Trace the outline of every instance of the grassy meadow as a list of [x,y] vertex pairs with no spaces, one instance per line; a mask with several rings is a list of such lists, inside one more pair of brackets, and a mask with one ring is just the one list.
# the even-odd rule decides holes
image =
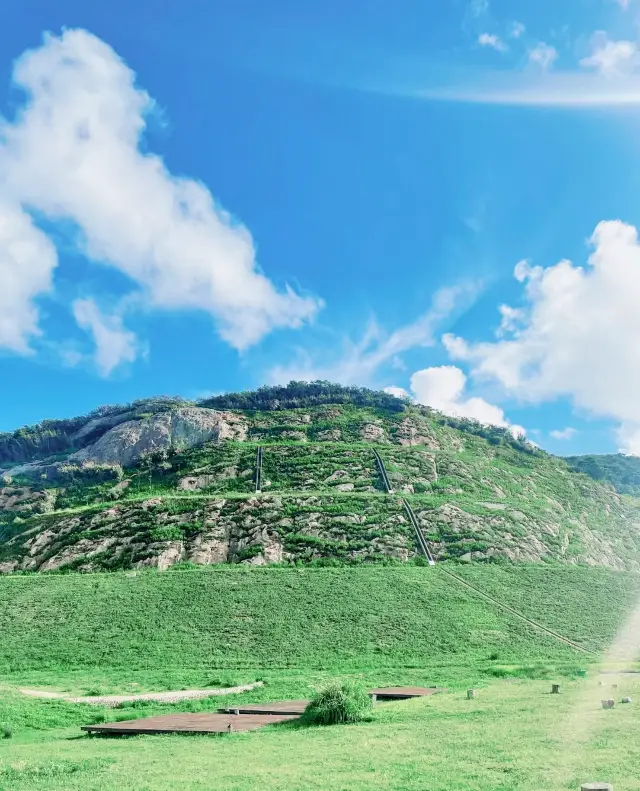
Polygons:
[[[136,573],[0,576],[0,790],[157,791],[177,788],[201,791],[205,789],[303,791],[314,789],[421,791],[428,788],[457,791],[565,791],[595,778],[611,781],[616,789],[640,789],[640,717],[634,704],[601,710],[600,698],[627,695],[640,701],[640,675],[598,675],[599,661],[640,594],[640,576],[584,567],[456,565],[454,571],[481,590],[596,653],[588,654],[572,649],[444,575],[442,567],[264,568],[226,567]],[[309,697],[325,682],[337,679],[357,681],[370,687],[402,684],[446,687],[446,691],[428,699],[378,704],[369,722],[325,728],[283,724],[255,732],[216,736],[89,737],[80,732],[81,724],[186,711],[212,711],[230,703]],[[246,693],[170,704],[140,701],[112,708],[24,696],[21,687],[80,696],[230,686],[258,680],[265,685]],[[561,683],[561,695],[549,695],[551,681]],[[476,686],[479,697],[467,701],[465,689]]]

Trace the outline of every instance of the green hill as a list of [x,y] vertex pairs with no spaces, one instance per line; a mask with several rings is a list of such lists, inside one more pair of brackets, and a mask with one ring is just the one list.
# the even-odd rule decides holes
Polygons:
[[[639,502],[581,473],[504,429],[452,418],[383,393],[322,383],[292,383],[287,387],[221,396],[197,404],[166,396],[121,407],[105,407],[85,417],[45,423],[0,436],[0,572],[112,570],[156,566],[162,570],[177,564],[338,564],[420,562],[415,526],[421,530],[436,560],[519,561],[600,565],[617,569],[640,570]],[[388,494],[379,464],[385,467],[392,492]],[[258,451],[263,455],[258,488]]]
[[[594,660],[494,604],[448,576],[442,568],[403,567],[387,568],[292,569],[206,568],[183,571],[76,575],[4,576],[0,581],[0,672],[121,668],[127,671],[167,668],[310,668],[433,667],[443,663],[457,666],[491,662],[588,661]],[[639,575],[576,567],[549,567],[524,564],[510,568],[475,565],[457,570],[461,577],[537,622],[597,653],[606,647],[640,591]]]

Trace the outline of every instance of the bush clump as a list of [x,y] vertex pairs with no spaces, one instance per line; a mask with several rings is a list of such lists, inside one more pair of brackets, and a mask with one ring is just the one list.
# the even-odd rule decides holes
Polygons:
[[301,719],[304,724],[311,725],[329,725],[343,723],[353,723],[369,719],[373,708],[373,702],[366,690],[359,686],[350,682],[341,682],[335,681],[322,688],[308,705]]
[[13,734],[13,732],[11,728],[7,726],[0,726],[0,737],[4,739],[8,739],[12,738]]

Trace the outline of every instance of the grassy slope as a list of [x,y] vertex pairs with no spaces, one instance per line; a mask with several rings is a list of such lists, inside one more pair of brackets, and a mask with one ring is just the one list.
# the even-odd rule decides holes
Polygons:
[[[0,577],[0,668],[8,671],[51,668],[108,667],[158,668],[163,667],[370,667],[391,666],[419,667],[439,663],[462,664],[487,660],[494,653],[507,662],[549,658],[576,659],[574,650],[557,642],[490,604],[435,569],[409,566],[385,568],[293,569],[206,568],[183,572],[68,576]],[[602,571],[519,566],[517,572],[489,566],[462,570],[470,581],[572,639],[578,639],[594,650],[604,648],[640,588],[640,576]]]

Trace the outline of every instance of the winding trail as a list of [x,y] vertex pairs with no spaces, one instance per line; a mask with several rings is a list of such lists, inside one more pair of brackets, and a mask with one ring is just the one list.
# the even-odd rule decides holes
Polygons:
[[262,680],[248,684],[223,688],[182,690],[159,692],[143,693],[131,695],[109,695],[76,697],[50,691],[20,688],[19,692],[25,695],[38,698],[63,700],[67,702],[100,705],[115,707],[122,703],[134,702],[143,700],[170,703],[191,699],[199,699],[216,696],[221,696],[249,691],[264,685]]

